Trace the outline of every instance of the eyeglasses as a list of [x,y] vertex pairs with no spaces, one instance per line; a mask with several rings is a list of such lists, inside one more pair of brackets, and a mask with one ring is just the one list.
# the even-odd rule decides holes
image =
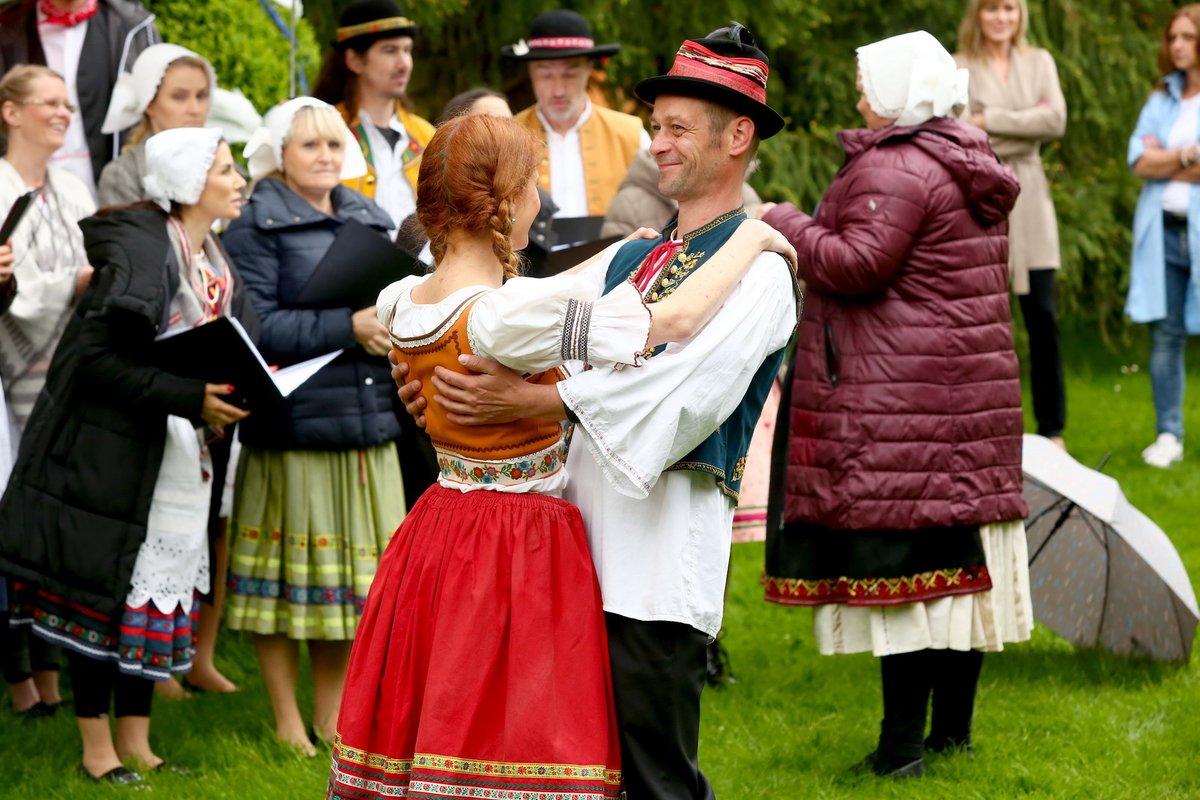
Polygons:
[[30,106],[46,106],[54,108],[62,108],[72,115],[76,110],[76,106],[67,100],[54,100],[43,98],[28,98],[30,99],[14,101],[17,105]]

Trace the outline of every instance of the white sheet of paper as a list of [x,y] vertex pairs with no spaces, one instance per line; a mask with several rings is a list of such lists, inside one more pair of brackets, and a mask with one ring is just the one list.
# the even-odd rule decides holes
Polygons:
[[344,350],[340,349],[323,355],[279,369],[271,373],[273,381],[283,397],[287,397],[321,369],[342,354]]

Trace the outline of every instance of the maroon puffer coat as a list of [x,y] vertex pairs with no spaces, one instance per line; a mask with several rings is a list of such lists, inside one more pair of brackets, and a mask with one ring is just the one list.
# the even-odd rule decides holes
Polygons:
[[805,313],[798,332],[791,398],[784,520],[808,522],[840,529],[908,529],[1017,520],[1028,514],[1022,495],[1021,452],[1022,418],[1018,366],[1011,338],[1005,221],[1019,190],[1014,174],[995,158],[985,133],[954,120],[938,119],[916,126],[844,131],[840,138],[847,157],[812,219],[787,203],[776,207],[764,218],[789,238],[799,253],[799,274],[807,283]]

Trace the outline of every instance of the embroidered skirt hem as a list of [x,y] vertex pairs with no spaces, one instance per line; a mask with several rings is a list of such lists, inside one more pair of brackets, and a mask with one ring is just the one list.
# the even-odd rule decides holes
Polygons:
[[620,795],[620,750],[600,592],[578,509],[563,500],[545,495],[475,491],[463,493],[435,485],[423,494],[385,551],[352,649],[330,781],[328,798],[463,797],[532,800],[609,800]]
[[164,614],[152,603],[137,607],[126,605],[119,617],[109,617],[39,589],[33,597],[31,605],[15,609],[14,622],[31,622],[35,635],[85,656],[99,660],[115,661],[122,672],[157,681],[190,672],[195,651],[193,633],[199,612],[199,600],[195,598],[186,611],[181,607]]
[[820,652],[825,655],[870,652],[877,656],[890,655],[929,649],[1002,651],[1004,644],[1029,640],[1033,626],[1026,537],[1023,521],[982,525],[979,530],[992,587],[988,590],[959,594],[889,606],[867,606],[832,603],[815,607],[813,613],[814,635]]

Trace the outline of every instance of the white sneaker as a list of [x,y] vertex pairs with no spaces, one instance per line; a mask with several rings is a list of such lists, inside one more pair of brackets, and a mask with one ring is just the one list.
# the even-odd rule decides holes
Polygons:
[[1145,463],[1153,467],[1166,468],[1182,460],[1183,456],[1183,445],[1175,435],[1170,433],[1160,433],[1155,442],[1143,450],[1142,457]]

